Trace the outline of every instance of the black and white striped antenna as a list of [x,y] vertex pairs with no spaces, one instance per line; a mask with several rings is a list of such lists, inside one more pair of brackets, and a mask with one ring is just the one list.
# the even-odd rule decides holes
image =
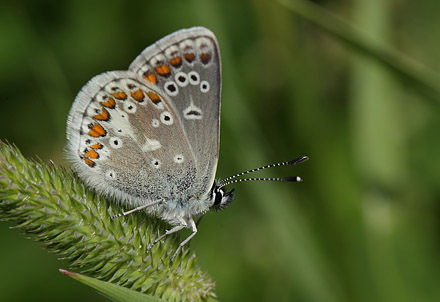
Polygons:
[[227,178],[221,181],[218,188],[221,188],[234,183],[249,181],[280,181],[295,182],[299,182],[303,180],[299,176],[289,177],[265,178],[252,178],[234,179],[247,174],[266,169],[276,167],[290,165],[295,165],[306,161],[310,158],[304,155],[303,157],[288,161],[268,165],[257,168],[242,172]]

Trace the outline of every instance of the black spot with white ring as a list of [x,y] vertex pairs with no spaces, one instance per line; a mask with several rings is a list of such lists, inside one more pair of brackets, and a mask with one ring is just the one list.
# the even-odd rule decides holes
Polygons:
[[187,86],[189,82],[187,74],[183,72],[178,72],[177,74],[176,72],[175,79],[176,81],[179,86],[183,87]]
[[197,72],[193,71],[192,71],[188,73],[188,77],[190,84],[194,85],[198,85],[200,82],[200,76]]
[[184,158],[182,154],[177,154],[174,158],[174,162],[178,164],[180,164],[184,162]]
[[169,111],[165,111],[161,113],[160,118],[161,122],[166,125],[172,125],[173,123],[173,118]]
[[200,89],[202,93],[206,93],[210,90],[210,86],[209,82],[208,82],[204,80],[205,81],[201,81],[200,85]]
[[137,108],[135,104],[130,102],[125,102],[124,105],[124,110],[128,113],[133,113],[131,114],[135,113]]
[[113,137],[109,139],[109,143],[112,148],[117,149],[122,147],[123,143],[121,139],[117,137]]
[[153,159],[151,163],[153,165],[151,166],[157,169],[160,168],[161,164],[161,162],[157,159]]
[[178,87],[175,82],[171,81],[168,81],[164,84],[164,88],[167,94],[171,96],[176,96],[179,92]]

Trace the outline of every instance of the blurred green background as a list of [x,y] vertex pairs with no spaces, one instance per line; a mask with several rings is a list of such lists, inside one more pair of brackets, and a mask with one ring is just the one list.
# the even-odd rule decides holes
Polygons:
[[[26,156],[64,164],[65,124],[68,111],[77,92],[93,76],[108,70],[124,70],[145,47],[177,29],[200,25],[210,28],[217,35],[222,55],[223,79],[221,145],[218,177],[226,177],[250,168],[307,155],[311,161],[298,166],[263,171],[260,176],[301,175],[303,183],[245,183],[236,185],[236,200],[224,212],[207,214],[190,246],[198,253],[200,265],[217,281],[217,293],[221,301],[440,301],[440,116],[439,112],[440,90],[440,2],[436,0],[407,1],[359,0],[284,1],[293,5],[289,8],[276,0],[218,1],[121,1],[30,1],[2,1],[0,5],[0,138],[16,144]],[[36,243],[21,236],[11,223],[1,222],[0,227],[0,301],[106,301],[90,289],[60,274],[57,269],[69,267]],[[359,30],[339,38],[332,33],[332,15],[347,21]],[[351,30],[349,25],[339,24],[336,28],[340,33]],[[383,50],[383,46],[398,49],[404,56]]]

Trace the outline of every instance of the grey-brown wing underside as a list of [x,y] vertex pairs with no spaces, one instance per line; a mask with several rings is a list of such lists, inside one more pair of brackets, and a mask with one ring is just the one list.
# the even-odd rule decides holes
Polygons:
[[193,184],[196,177],[195,158],[187,140],[183,127],[174,109],[171,107],[169,97],[157,91],[155,86],[147,83],[131,71],[113,71],[96,76],[85,85],[76,98],[69,115],[67,131],[68,141],[68,154],[73,163],[73,167],[86,182],[99,192],[130,202],[130,205],[142,205],[158,199],[166,201],[173,200],[183,200],[201,190]]
[[207,193],[213,184],[217,166],[219,149],[220,100],[221,86],[221,65],[218,44],[213,33],[204,27],[195,27],[178,31],[165,37],[143,51],[130,65],[129,70],[135,73],[146,82],[151,84],[161,93],[169,97],[170,102],[182,124],[192,152],[194,155],[196,172],[195,185],[200,188],[200,192]]

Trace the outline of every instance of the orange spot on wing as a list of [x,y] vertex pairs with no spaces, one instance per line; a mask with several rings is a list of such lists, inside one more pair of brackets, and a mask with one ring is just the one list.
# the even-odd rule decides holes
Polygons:
[[182,62],[181,61],[181,57],[179,56],[177,56],[175,57],[170,60],[170,64],[175,67],[180,67]]
[[191,63],[195,58],[195,57],[194,53],[186,53],[184,56],[187,61]]
[[131,95],[136,101],[141,102],[143,101],[144,97],[143,91],[140,89],[137,90],[133,92],[131,92]]
[[84,154],[86,157],[90,158],[97,159],[99,156],[97,152],[94,150],[92,149],[90,150]]
[[125,92],[121,91],[116,91],[118,92],[113,93],[113,96],[117,99],[121,100],[125,100],[127,98],[127,94]]
[[106,131],[105,130],[101,125],[96,123],[96,124],[93,125],[91,129],[88,133],[90,136],[95,137],[105,136],[106,135]]
[[115,108],[116,103],[114,99],[113,98],[109,98],[108,100],[104,102],[100,102],[100,104],[108,108],[113,109]]
[[159,103],[160,102],[161,102],[160,98],[157,94],[152,91],[148,92],[147,94],[150,99],[155,105]]
[[95,162],[90,159],[86,157],[87,158],[84,158],[85,163],[89,166],[92,167],[94,167],[95,163]]
[[162,64],[157,66],[156,65],[155,69],[158,74],[162,76],[166,77],[170,75],[170,67],[169,69],[168,65]]
[[102,108],[102,112],[99,114],[93,116],[93,118],[98,119],[96,120],[107,121],[109,120],[109,115],[108,111],[104,108]]
[[202,53],[200,56],[200,60],[201,58],[202,63],[206,64],[210,61],[211,57],[211,55],[208,51],[208,53]]
[[103,145],[99,143],[96,143],[90,146],[90,147],[94,149],[102,149],[103,147]]
[[144,72],[144,79],[149,82],[155,84],[157,83],[157,79],[155,74],[151,72],[146,74]]

